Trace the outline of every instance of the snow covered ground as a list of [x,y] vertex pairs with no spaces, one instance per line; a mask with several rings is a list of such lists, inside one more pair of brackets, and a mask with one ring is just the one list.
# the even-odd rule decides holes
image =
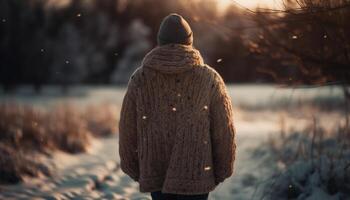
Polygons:
[[[149,194],[142,194],[138,192],[138,184],[134,182],[120,170],[117,164],[119,160],[117,151],[118,147],[117,144],[118,136],[96,140],[88,153],[76,155],[70,155],[59,152],[55,154],[53,161],[57,168],[53,178],[43,178],[31,179],[22,184],[11,186],[1,186],[1,193],[0,198],[19,198],[40,197],[46,199],[75,199],[79,198],[84,199],[88,198],[97,199],[103,198],[110,199],[150,199]],[[252,198],[255,192],[256,186],[268,173],[269,167],[261,168],[260,165],[266,165],[266,160],[255,153],[255,149],[271,130],[273,131],[274,123],[268,124],[257,121],[253,127],[249,122],[237,122],[238,130],[237,134],[238,150],[235,175],[228,179],[223,183],[219,185],[215,191],[210,194],[210,199],[222,200],[235,198],[236,199],[258,199],[258,193],[255,194],[257,198]]]
[[[235,121],[237,132],[237,156],[235,166],[235,174],[217,187],[210,195],[209,199],[218,200],[232,200],[261,199],[261,187],[274,169],[274,163],[264,149],[265,142],[271,134],[279,132],[280,128],[280,113],[274,112],[259,112],[247,111],[238,107],[238,105],[261,105],[268,106],[276,104],[282,101],[295,102],[304,101],[318,97],[330,97],[341,98],[341,92],[340,88],[304,89],[283,89],[268,85],[259,86],[255,85],[236,85],[227,87],[235,105]],[[14,185],[0,186],[0,199],[26,199],[35,197],[41,199],[150,199],[149,194],[142,194],[138,192],[138,184],[134,182],[119,169],[118,162],[118,135],[109,138],[95,139],[88,153],[73,155],[57,152],[49,162],[53,163],[56,168],[53,178],[40,178],[30,179],[21,184]],[[78,87],[72,89],[70,93],[75,95],[61,96],[56,88],[47,88],[42,95],[33,96],[28,88],[24,88],[15,95],[0,95],[0,102],[13,101],[41,107],[48,107],[63,103],[72,103],[79,106],[106,102],[120,105],[125,89],[120,87]],[[293,124],[301,125],[305,122],[301,119],[294,119]]]

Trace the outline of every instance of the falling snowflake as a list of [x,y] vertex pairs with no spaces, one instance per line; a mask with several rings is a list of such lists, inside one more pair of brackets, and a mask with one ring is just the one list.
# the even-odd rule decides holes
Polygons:
[[298,36],[297,35],[293,35],[292,38],[293,39],[298,39]]
[[0,20],[4,23],[6,22],[6,19],[4,19]]
[[326,39],[327,37],[327,35],[324,35],[323,38]]
[[221,58],[217,59],[216,63],[217,62],[218,63],[222,62],[222,59]]
[[36,122],[32,122],[32,126],[35,127],[39,124]]
[[67,64],[71,63],[67,60],[64,62]]
[[42,52],[44,52],[46,50],[42,48],[42,49],[39,50]]
[[75,16],[80,17],[83,15],[80,13],[79,13]]

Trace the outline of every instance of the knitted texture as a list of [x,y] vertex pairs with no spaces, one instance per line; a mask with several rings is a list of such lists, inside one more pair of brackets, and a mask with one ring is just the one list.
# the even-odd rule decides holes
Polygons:
[[160,190],[165,193],[186,194],[201,194],[210,192],[220,183],[233,174],[236,147],[235,140],[235,130],[233,122],[232,104],[222,77],[211,67],[204,64],[200,53],[191,46],[176,44],[171,44],[157,47],[146,55],[141,66],[130,77],[126,93],[124,97],[120,115],[119,132],[119,152],[121,160],[121,169],[133,179],[139,182],[141,192],[150,192]]

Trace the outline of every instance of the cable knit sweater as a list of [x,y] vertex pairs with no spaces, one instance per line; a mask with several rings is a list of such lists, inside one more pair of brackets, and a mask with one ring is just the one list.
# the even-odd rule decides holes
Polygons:
[[140,67],[130,77],[127,90],[123,102],[120,115],[119,132],[119,152],[121,160],[121,169],[133,179],[139,182],[140,192],[150,192],[160,190],[165,193],[186,194],[201,194],[210,192],[221,182],[232,175],[236,148],[231,99],[228,94],[223,80],[219,74],[212,68],[204,64],[200,53],[191,46],[175,44],[171,44],[156,47],[146,55]]

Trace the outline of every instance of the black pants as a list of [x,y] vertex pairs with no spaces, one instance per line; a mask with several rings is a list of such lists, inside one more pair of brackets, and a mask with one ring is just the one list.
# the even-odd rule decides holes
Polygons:
[[182,195],[176,194],[162,193],[161,191],[157,191],[155,192],[151,192],[151,194],[152,200],[207,200],[209,195],[208,193],[204,194],[196,195]]

